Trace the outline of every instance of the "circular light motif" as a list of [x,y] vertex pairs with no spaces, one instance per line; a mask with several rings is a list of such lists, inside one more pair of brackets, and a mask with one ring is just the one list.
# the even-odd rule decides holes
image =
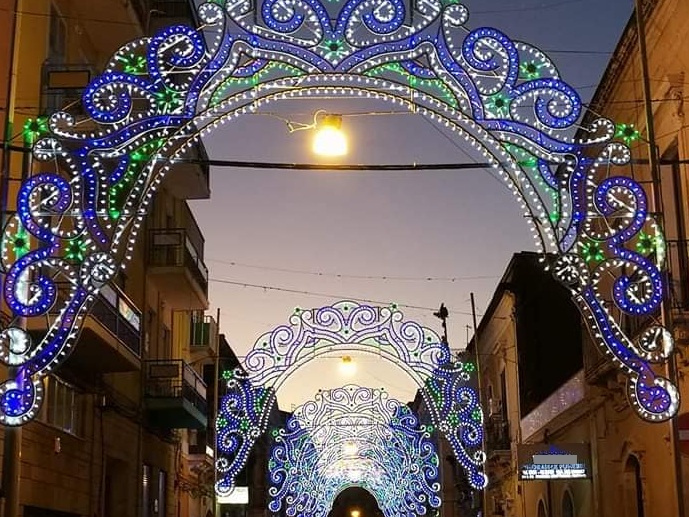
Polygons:
[[[14,316],[49,321],[46,335],[27,350],[2,348],[1,360],[18,368],[5,405],[0,405],[0,421],[17,426],[36,413],[40,399],[32,388],[67,356],[91,304],[102,285],[131,259],[144,217],[166,173],[200,139],[227,122],[261,110],[270,103],[288,99],[331,97],[380,99],[408,109],[442,126],[482,155],[517,198],[539,249],[555,256],[544,261],[570,289],[600,347],[629,378],[629,394],[640,417],[654,422],[670,419],[678,409],[678,389],[648,366],[650,361],[665,361],[674,346],[670,339],[630,339],[618,325],[611,308],[630,317],[643,317],[657,312],[664,294],[665,239],[648,206],[645,191],[634,179],[614,175],[614,166],[627,164],[632,156],[626,144],[638,136],[634,129],[602,118],[582,122],[582,100],[543,52],[490,27],[468,28],[468,9],[456,2],[387,0],[265,0],[253,2],[208,2],[197,7],[202,29],[175,25],[121,47],[83,93],[83,111],[91,119],[87,124],[62,111],[27,125],[24,137],[34,144],[34,156],[59,170],[30,177],[19,189],[16,215],[8,219],[0,243],[3,294]],[[266,374],[250,371],[252,389],[276,389],[287,371],[268,362]],[[413,379],[422,384],[436,374],[423,369]],[[567,261],[576,254],[583,262]]]

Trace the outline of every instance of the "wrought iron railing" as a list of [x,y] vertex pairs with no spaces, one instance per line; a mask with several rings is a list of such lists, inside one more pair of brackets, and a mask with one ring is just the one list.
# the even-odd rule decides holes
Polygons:
[[94,318],[121,341],[130,351],[139,356],[141,351],[141,312],[121,291],[112,285],[106,284],[102,288],[94,303],[90,313]]
[[206,385],[202,379],[189,364],[182,360],[150,360],[145,362],[146,373],[145,396],[149,398],[182,398],[188,401],[203,414],[207,415]]
[[[142,338],[142,314],[136,305],[114,284],[104,284],[97,294],[88,315],[121,342],[128,349],[140,358]],[[57,317],[59,308],[64,306],[68,299],[71,287],[67,282],[58,282],[57,287],[58,294],[56,303],[50,313],[51,318]]]

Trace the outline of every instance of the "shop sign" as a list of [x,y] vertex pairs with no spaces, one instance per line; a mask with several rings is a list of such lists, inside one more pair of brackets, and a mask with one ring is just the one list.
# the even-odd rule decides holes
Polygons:
[[248,487],[244,486],[236,486],[228,495],[218,496],[217,499],[218,504],[243,505],[247,505],[249,501],[249,491]]
[[591,477],[590,464],[591,466],[589,444],[519,444],[518,449],[519,480],[527,480],[587,479]]

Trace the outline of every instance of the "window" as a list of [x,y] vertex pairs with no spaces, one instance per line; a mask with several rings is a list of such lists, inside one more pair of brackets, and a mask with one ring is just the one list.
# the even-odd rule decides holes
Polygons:
[[562,517],[575,517],[574,506],[573,499],[571,494],[568,489],[564,494],[562,504],[562,514],[561,512]]
[[41,420],[66,432],[77,436],[81,436],[81,427],[83,412],[83,404],[82,395],[72,386],[54,376],[49,376],[46,381],[45,408],[42,413]]

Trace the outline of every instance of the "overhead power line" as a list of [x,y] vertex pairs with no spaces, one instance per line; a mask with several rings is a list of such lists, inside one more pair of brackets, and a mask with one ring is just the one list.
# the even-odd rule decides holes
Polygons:
[[[209,278],[209,282],[229,285],[246,288],[260,289],[266,291],[275,291],[280,292],[340,300],[346,300],[383,306],[392,305],[393,303],[353,296],[347,296],[287,288],[249,283],[216,278]],[[394,303],[397,307],[403,308],[433,312],[437,310],[436,308],[400,303]],[[458,311],[450,310],[450,314],[457,314],[470,316],[473,313],[466,311]],[[478,315],[483,317],[483,314]]]
[[218,259],[206,258],[205,261],[232,266],[285,273],[307,275],[312,276],[345,279],[377,280],[392,281],[415,281],[438,282],[454,282],[476,280],[494,279],[499,277],[494,275],[490,276],[450,276],[446,277],[422,276],[416,277],[380,275],[362,275],[331,273],[316,271],[309,271],[275,267],[255,265],[232,261],[226,261]]

